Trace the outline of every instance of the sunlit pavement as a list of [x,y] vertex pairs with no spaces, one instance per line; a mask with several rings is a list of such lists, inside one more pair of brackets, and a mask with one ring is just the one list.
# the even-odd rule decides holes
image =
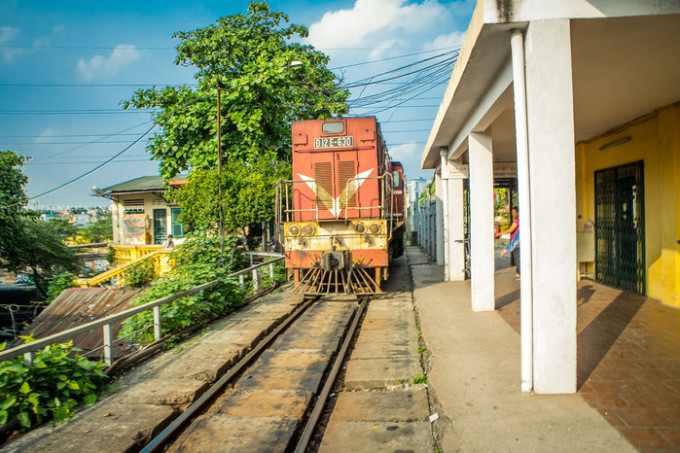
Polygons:
[[[578,380],[579,392],[590,405],[598,410],[609,423],[614,426],[636,447],[642,451],[680,451],[680,310],[663,305],[657,301],[608,287],[589,280],[583,280],[578,283],[578,323]],[[514,268],[508,268],[509,257],[497,259],[496,286],[496,308],[502,318],[519,333],[520,330],[520,301],[519,282],[515,279]]]

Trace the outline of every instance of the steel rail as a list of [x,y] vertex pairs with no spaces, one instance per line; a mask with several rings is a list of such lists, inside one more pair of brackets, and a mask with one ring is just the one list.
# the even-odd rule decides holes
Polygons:
[[319,396],[296,446],[295,453],[304,453],[307,448],[318,423],[319,419],[334,385],[341,367],[343,363],[351,342],[367,305],[370,297],[363,297],[362,301],[355,314],[336,359]]
[[208,390],[185,411],[148,444],[140,453],[147,453],[158,452],[178,433],[189,420],[197,415],[207,403],[211,401],[230,381],[248,365],[275,339],[313,303],[317,299],[311,299],[304,302],[299,306],[280,324],[260,342]]

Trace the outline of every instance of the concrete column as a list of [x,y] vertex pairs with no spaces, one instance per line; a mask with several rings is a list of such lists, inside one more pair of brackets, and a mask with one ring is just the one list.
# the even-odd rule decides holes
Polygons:
[[444,265],[445,258],[444,231],[444,218],[443,187],[444,180],[441,178],[441,172],[436,173],[435,180],[436,213],[435,236],[434,234],[435,253],[436,263],[439,265]]
[[448,179],[447,184],[448,232],[448,241],[449,247],[447,259],[448,265],[446,279],[450,281],[464,281],[465,275],[464,232],[463,179]]
[[[538,393],[572,393],[576,391],[576,231],[574,123],[569,19],[532,21],[527,29],[525,49],[529,172],[531,207],[532,286],[533,300],[533,357],[534,391]],[[523,240],[522,226],[520,222],[520,245]]]
[[473,311],[491,311],[495,310],[494,287],[494,279],[495,265],[494,258],[493,177],[492,146],[490,134],[473,132],[468,138],[469,148],[470,207],[471,246],[471,294]]

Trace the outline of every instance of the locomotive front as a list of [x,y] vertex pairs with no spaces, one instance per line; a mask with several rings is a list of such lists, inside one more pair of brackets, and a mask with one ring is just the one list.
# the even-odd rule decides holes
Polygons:
[[378,125],[374,117],[299,121],[292,124],[293,180],[279,182],[277,186],[277,222],[286,257],[286,267],[293,272],[296,292],[308,295],[317,295],[341,292],[361,294],[380,292],[381,281],[387,277],[390,254],[398,254],[402,250],[403,210],[403,171],[400,164],[390,162]]

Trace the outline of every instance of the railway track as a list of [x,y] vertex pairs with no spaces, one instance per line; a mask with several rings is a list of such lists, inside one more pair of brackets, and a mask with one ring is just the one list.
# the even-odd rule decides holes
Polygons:
[[225,374],[204,394],[145,447],[141,452],[203,452],[207,451],[302,452],[306,450],[348,348],[368,303],[368,298],[360,299],[359,305],[353,296],[333,296],[322,300],[308,299]]

